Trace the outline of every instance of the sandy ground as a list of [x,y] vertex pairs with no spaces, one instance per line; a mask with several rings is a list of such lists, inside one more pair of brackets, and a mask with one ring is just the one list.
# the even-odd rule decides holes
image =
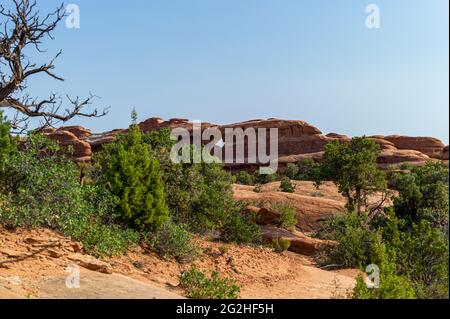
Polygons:
[[[139,247],[132,249],[127,255],[103,260],[111,266],[112,275],[106,275],[84,270],[81,275],[81,283],[88,283],[74,295],[69,293],[62,288],[68,275],[66,268],[73,263],[68,257],[73,253],[72,242],[57,233],[47,230],[20,230],[13,233],[0,228],[0,298],[142,298],[146,296],[153,298],[169,298],[183,295],[183,291],[177,287],[180,272],[191,268],[194,264],[181,264],[174,260],[165,260]],[[195,238],[196,242],[202,249],[201,258],[194,263],[205,272],[217,271],[220,275],[234,278],[241,287],[241,298],[304,298],[308,299],[325,298],[347,298],[355,283],[356,271],[350,270],[337,272],[320,270],[309,258],[290,252],[279,254],[267,248],[259,247],[245,247],[211,242],[201,238]],[[135,295],[132,288],[134,282],[137,288]]]

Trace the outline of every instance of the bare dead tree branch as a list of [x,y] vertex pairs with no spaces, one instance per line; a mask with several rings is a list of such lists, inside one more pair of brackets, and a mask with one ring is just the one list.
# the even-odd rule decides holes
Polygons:
[[26,48],[31,47],[39,54],[46,52],[41,47],[44,40],[49,39],[53,40],[53,32],[65,16],[65,9],[63,4],[45,16],[41,16],[35,0],[11,0],[11,9],[7,9],[0,3],[0,108],[6,108],[16,110],[16,115],[12,123],[12,127],[18,129],[28,128],[30,118],[40,118],[40,129],[51,126],[59,122],[66,122],[76,117],[102,117],[108,113],[108,108],[101,111],[95,110],[89,113],[83,110],[91,105],[95,97],[92,93],[89,97],[83,99],[79,97],[73,98],[66,96],[68,107],[62,109],[63,99],[55,94],[50,94],[48,98],[40,100],[29,97],[26,93],[26,80],[38,74],[44,74],[58,81],[65,81],[54,72],[56,59],[60,57],[63,52],[59,52],[47,63],[39,66],[31,62],[24,52]]

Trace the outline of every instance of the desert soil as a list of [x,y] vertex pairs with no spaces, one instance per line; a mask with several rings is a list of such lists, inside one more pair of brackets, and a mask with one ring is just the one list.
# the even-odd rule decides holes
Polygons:
[[[139,247],[133,248],[124,256],[105,259],[101,261],[82,254],[79,243],[75,243],[55,232],[46,229],[10,231],[0,228],[0,298],[94,298],[98,299],[123,298],[149,299],[158,298],[181,298],[184,292],[178,286],[179,273],[190,268],[193,264],[181,264],[174,260],[165,260]],[[324,298],[346,298],[354,286],[358,272],[354,270],[326,271],[318,268],[311,259],[297,254],[288,252],[281,254],[275,253],[271,249],[262,247],[245,247],[227,244],[226,249],[218,249],[224,244],[208,241],[202,238],[195,238],[196,242],[202,249],[201,258],[194,263],[202,270],[207,272],[216,271],[223,276],[233,277],[241,287],[241,298],[305,298],[309,299]],[[65,269],[74,264],[82,264],[79,289],[70,289],[66,287],[66,279],[69,274]],[[80,263],[85,259],[89,262]]]

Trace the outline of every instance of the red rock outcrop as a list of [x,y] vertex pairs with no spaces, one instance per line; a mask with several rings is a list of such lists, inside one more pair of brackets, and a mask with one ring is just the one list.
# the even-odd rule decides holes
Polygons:
[[371,136],[373,137],[368,137],[380,146],[380,150],[383,151],[396,151],[397,149],[397,147],[391,142],[387,140],[380,136]]
[[281,216],[281,213],[274,210],[270,208],[266,208],[266,207],[261,208],[253,206],[249,206],[245,209],[246,211],[247,212],[251,212],[255,214],[256,220],[255,220],[258,224],[263,225],[267,225],[277,223]]
[[87,162],[91,160],[92,152],[91,147],[89,143],[81,139],[75,134],[76,132],[80,136],[87,134],[87,130],[82,134],[83,130],[73,129],[75,133],[71,132],[62,128],[52,132],[44,133],[47,137],[57,143],[61,148],[64,153],[71,159],[77,162]]
[[293,252],[307,256],[313,256],[323,248],[333,246],[337,244],[332,241],[321,240],[315,238],[309,237],[298,231],[294,230],[287,230],[276,227],[272,225],[261,226],[261,234],[264,240],[268,243],[272,243],[276,239],[282,239],[290,241],[290,246],[288,250]]
[[270,208],[265,207],[261,208],[253,206],[247,206],[246,212],[256,214],[256,220],[261,227],[261,233],[263,240],[270,244],[275,240],[281,239],[288,240],[290,244],[289,250],[296,253],[308,256],[311,256],[315,254],[322,248],[326,246],[330,246],[335,244],[334,242],[321,240],[307,236],[303,233],[294,228],[292,229],[284,229],[277,226],[281,213],[278,212]]
[[72,133],[79,139],[83,140],[91,136],[92,134],[93,133],[89,130],[81,126],[66,126],[58,129],[60,131],[67,131]]
[[[244,131],[249,128],[253,128],[257,133],[259,129],[267,129],[274,128],[278,129],[278,163],[281,170],[289,163],[294,163],[306,159],[312,159],[316,161],[321,161],[325,145],[331,141],[337,140],[343,143],[348,143],[352,139],[345,135],[334,133],[323,135],[319,129],[303,121],[291,120],[270,119],[266,120],[253,120],[221,126],[209,123],[202,123],[202,130],[213,127],[219,128],[224,138],[227,128],[232,129],[240,128]],[[381,168],[400,164],[421,165],[430,160],[441,160],[448,161],[448,148],[440,140],[430,137],[413,137],[393,135],[389,136],[376,135],[369,137],[381,147],[381,154],[377,162]],[[66,147],[72,145],[75,151],[70,157],[79,162],[89,161],[92,153],[101,150],[103,145],[114,141],[118,135],[127,133],[128,129],[118,129],[100,134],[92,134],[91,131],[80,126],[68,126],[57,129],[47,129],[44,133],[53,140],[57,141],[61,146]],[[173,119],[166,121],[160,118],[153,117],[138,124],[143,132],[147,132],[164,129],[185,128],[190,132],[192,140],[193,123],[186,119]],[[248,163],[248,159],[244,158],[244,164],[226,164],[231,170],[256,170],[260,165]],[[246,158],[249,145],[245,141],[244,147]],[[238,145],[235,141],[233,145],[234,151]],[[269,131],[267,131],[267,140],[269,137]],[[266,143],[266,147],[269,147],[270,143]],[[205,144],[210,141],[201,141]],[[257,150],[259,145],[254,145]]]
[[[328,141],[327,137],[323,136],[320,130],[304,121],[290,120],[269,119],[267,120],[254,120],[221,126],[220,128],[224,137],[226,136],[226,129],[236,129],[240,128],[244,131],[249,128],[254,128],[256,132],[260,129],[278,129],[278,146],[279,156],[298,154],[321,152]],[[248,147],[247,142],[244,149],[247,155]],[[267,131],[267,138],[269,138],[269,131]],[[269,147],[269,143],[267,143],[266,147]]]
[[329,139],[327,140],[337,140],[344,143],[347,143],[351,141],[351,138],[346,135],[343,135],[335,133],[330,133],[325,136]]
[[446,146],[443,150],[441,155],[441,159],[443,160],[447,160],[448,162],[449,158],[449,146]]
[[316,153],[298,154],[294,155],[284,156],[279,157],[278,161],[279,165],[283,167],[284,166],[290,163],[298,163],[296,162],[307,160],[307,159],[312,160],[318,162],[322,161],[323,156],[325,152],[318,152]]
[[379,165],[384,166],[399,164],[407,164],[414,165],[423,164],[432,159],[430,157],[418,151],[412,150],[385,150],[381,152],[381,153],[377,161]]
[[386,136],[384,139],[393,143],[395,147],[401,150],[413,150],[418,151],[432,158],[440,159],[445,145],[439,140],[435,138],[429,137],[411,137],[405,136],[394,135],[390,136]]
[[[142,132],[147,133],[153,131],[158,131],[164,129],[186,128],[192,135],[193,127],[193,123],[186,119],[173,119],[165,121],[160,118],[154,117],[146,120],[138,124]],[[113,142],[117,137],[119,135],[126,134],[128,131],[128,129],[117,129],[111,131],[100,134],[96,134],[89,136],[86,140],[91,146],[94,152],[101,150],[102,145]],[[201,123],[202,130],[212,127],[216,127],[218,126],[210,123]]]
[[[295,208],[298,222],[297,226],[299,230],[306,233],[317,231],[321,226],[321,221],[330,217],[341,214],[345,211],[345,199],[338,193],[336,188],[330,183],[326,183],[317,190],[314,186],[312,182],[304,182],[294,181],[297,186],[295,193],[285,193],[279,192],[279,182],[271,183],[262,186],[262,190],[258,193],[254,192],[254,187],[250,186],[238,185],[234,185],[234,199],[251,204],[264,202],[269,208],[274,204],[287,204]],[[265,217],[266,222],[270,222],[275,217],[272,213],[270,217],[267,213]]]

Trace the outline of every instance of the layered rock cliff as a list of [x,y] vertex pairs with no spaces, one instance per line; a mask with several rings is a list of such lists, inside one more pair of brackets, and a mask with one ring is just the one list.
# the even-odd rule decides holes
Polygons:
[[[202,123],[202,130],[213,127],[219,128],[225,138],[226,128],[233,129],[240,128],[244,131],[249,128],[254,128],[258,133],[258,129],[267,129],[274,128],[278,129],[278,143],[279,163],[281,167],[293,162],[308,158],[320,161],[323,154],[324,147],[329,141],[338,140],[344,143],[350,141],[350,137],[335,133],[324,134],[317,128],[303,121],[291,120],[269,119],[267,120],[254,120],[226,125],[219,125],[208,123]],[[378,135],[369,137],[380,145],[381,153],[378,162],[380,167],[403,164],[422,165],[427,161],[434,160],[440,160],[448,163],[448,146],[444,145],[442,141],[432,137],[414,137],[393,135],[389,136]],[[56,130],[52,129],[45,132],[48,137],[57,142],[64,148],[71,146],[72,151],[70,157],[77,162],[87,162],[91,160],[93,152],[99,151],[104,144],[114,141],[118,135],[126,133],[128,129],[119,129],[99,134],[94,134],[89,130],[79,126],[60,127]],[[143,132],[148,132],[165,128],[172,129],[183,127],[192,134],[193,124],[185,119],[174,119],[167,121],[157,118],[151,118],[138,124]],[[254,168],[255,164],[249,164],[246,159],[244,164],[234,165],[228,165],[236,169],[247,169]],[[246,141],[244,147],[246,155],[250,146],[255,146],[257,150],[260,145],[250,145]],[[235,142],[234,148],[238,147]],[[269,143],[265,146],[269,148]]]

